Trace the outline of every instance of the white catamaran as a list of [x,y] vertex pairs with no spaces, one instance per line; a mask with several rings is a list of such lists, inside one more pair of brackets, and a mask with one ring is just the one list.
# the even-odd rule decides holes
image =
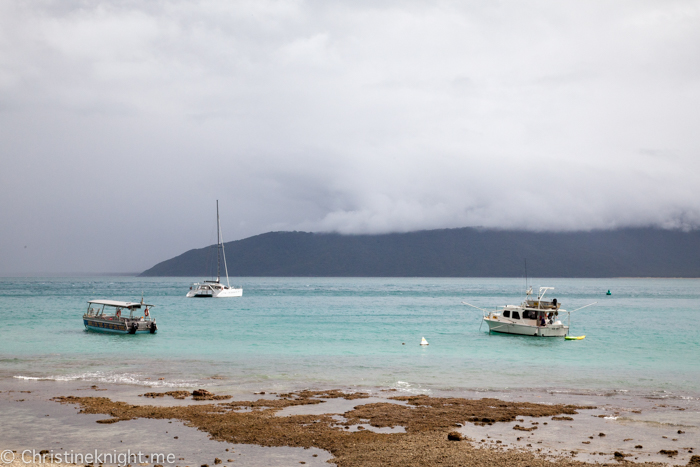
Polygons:
[[[242,296],[243,289],[230,286],[223,243],[222,238],[219,215],[218,200],[217,201],[217,275],[216,280],[209,281],[207,280],[200,282],[194,283],[185,297],[208,298],[219,298],[238,297]],[[226,276],[226,285],[221,284],[220,279],[220,265],[222,256],[223,258],[224,268]]]

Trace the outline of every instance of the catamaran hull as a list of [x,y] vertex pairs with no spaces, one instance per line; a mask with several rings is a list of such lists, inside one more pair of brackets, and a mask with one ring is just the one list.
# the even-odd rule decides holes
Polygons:
[[491,319],[487,317],[483,319],[489,327],[489,332],[495,332],[509,334],[545,337],[565,337],[568,333],[569,327],[562,324],[551,324],[543,327],[539,326],[524,325],[520,324],[507,322],[500,320]]
[[231,288],[229,289],[225,289],[219,292],[218,293],[214,298],[242,297],[242,288]]
[[219,298],[240,297],[242,296],[243,288],[232,288],[230,289],[225,289],[218,291],[209,291],[193,290],[187,293],[186,297],[191,298]]

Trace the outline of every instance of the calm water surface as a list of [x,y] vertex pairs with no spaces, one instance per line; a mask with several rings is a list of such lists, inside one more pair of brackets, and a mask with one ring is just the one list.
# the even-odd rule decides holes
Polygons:
[[[241,391],[333,387],[369,388],[390,387],[405,391],[555,389],[565,391],[630,391],[641,394],[670,394],[695,398],[700,395],[700,332],[699,328],[700,280],[676,279],[554,279],[530,281],[534,287],[553,286],[555,296],[569,311],[595,301],[599,304],[571,314],[571,335],[587,335],[582,341],[487,334],[485,326],[480,330],[481,311],[460,304],[463,300],[488,309],[522,302],[525,287],[523,279],[345,278],[241,278],[234,281],[245,289],[242,299],[185,299],[191,280],[187,278],[106,278],[0,278],[0,380],[33,379],[125,383],[173,387],[224,385]],[[81,317],[89,299],[140,300],[142,292],[146,300],[157,305],[153,311],[160,327],[157,335],[121,336],[85,332]],[[418,346],[422,336],[430,342],[429,347]]]

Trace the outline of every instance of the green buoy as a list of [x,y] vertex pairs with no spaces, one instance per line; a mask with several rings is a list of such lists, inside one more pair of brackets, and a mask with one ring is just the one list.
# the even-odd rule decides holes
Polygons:
[[606,294],[607,295],[612,295],[610,290],[608,290]]

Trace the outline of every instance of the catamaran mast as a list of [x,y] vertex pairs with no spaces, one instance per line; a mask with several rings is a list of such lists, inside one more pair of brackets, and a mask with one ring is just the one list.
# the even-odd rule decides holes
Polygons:
[[219,213],[218,200],[216,201],[217,213],[217,278],[216,282],[219,283],[220,281],[220,267],[221,243],[220,226]]
[[218,203],[217,199],[217,229],[218,249],[220,249],[221,255],[217,254],[217,282],[221,281],[220,280],[220,256],[223,256],[223,259],[227,281],[227,286],[230,287],[226,261],[224,246],[221,240],[222,236],[221,231],[219,214]]

